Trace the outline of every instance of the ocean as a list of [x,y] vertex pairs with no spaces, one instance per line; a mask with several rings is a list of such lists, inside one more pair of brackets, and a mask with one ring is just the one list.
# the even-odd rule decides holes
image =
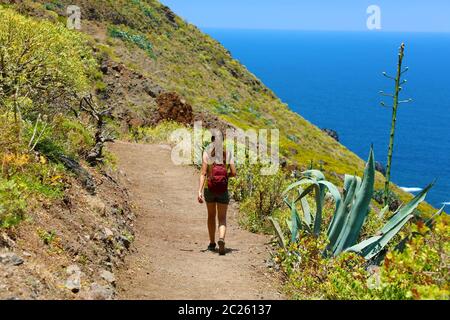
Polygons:
[[403,77],[408,80],[401,93],[402,99],[412,98],[414,102],[400,105],[398,113],[392,172],[392,180],[399,186],[413,190],[424,187],[436,179],[436,184],[427,197],[427,201],[437,207],[450,201],[450,34],[440,33],[339,32],[240,30],[205,29],[204,31],[220,42],[243,64],[279,96],[294,111],[321,128],[329,128],[337,131],[341,142],[363,159],[367,158],[370,146],[374,144],[376,160],[386,164],[391,118],[391,109],[382,107],[379,102],[385,101],[388,106],[392,104],[390,98],[381,96],[378,91],[393,92],[394,82],[384,77],[382,71],[394,75],[396,70],[398,49],[402,42],[406,44],[404,66],[410,69]]

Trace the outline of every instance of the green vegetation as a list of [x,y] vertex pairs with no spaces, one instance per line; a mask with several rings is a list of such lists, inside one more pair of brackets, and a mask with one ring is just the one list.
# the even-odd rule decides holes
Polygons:
[[90,77],[94,72],[96,64],[84,35],[67,30],[64,26],[46,21],[40,21],[22,16],[9,9],[0,8],[0,71],[1,75],[0,88],[0,120],[2,124],[2,131],[0,135],[0,158],[1,162],[0,183],[0,226],[4,228],[12,228],[25,218],[27,210],[41,203],[62,198],[68,182],[69,175],[61,164],[52,161],[52,154],[60,153],[80,160],[93,145],[93,136],[88,124],[79,119],[62,114],[77,107],[76,96],[85,94],[91,87]]
[[7,228],[15,225],[22,220],[25,212],[26,207],[26,203],[22,195],[24,193],[17,184],[13,181],[9,181],[2,178],[0,180],[0,227]]
[[[327,189],[335,203],[335,209],[330,223],[327,230],[328,246],[324,252],[325,256],[336,256],[345,251],[360,253],[365,259],[372,259],[380,254],[391,239],[395,237],[404,225],[413,217],[412,213],[425,198],[432,185],[428,186],[410,202],[393,214],[380,230],[372,237],[357,243],[364,224],[370,211],[369,205],[372,198],[375,172],[375,166],[373,150],[371,150],[362,181],[358,176],[345,175],[344,194],[340,194],[336,186],[325,180],[325,176],[318,170],[305,171],[302,179],[292,184],[284,191],[285,201],[291,211],[291,220],[287,221],[291,235],[291,242],[296,242],[298,235],[298,230],[304,228],[308,234],[318,237],[322,229],[323,215],[322,210]],[[306,198],[313,191],[316,204],[316,210],[313,216]],[[271,218],[281,243],[285,245],[284,235],[280,231],[279,224],[275,219]],[[297,202],[301,202],[302,214],[297,209]]]
[[424,225],[413,225],[412,229],[417,235],[410,240],[403,251],[389,251],[380,266],[367,267],[366,260],[354,253],[346,252],[333,259],[326,258],[322,254],[327,245],[327,239],[322,235],[318,238],[310,237],[302,230],[298,241],[289,245],[286,250],[280,249],[274,259],[281,264],[283,270],[289,279],[286,284],[286,289],[293,298],[300,299],[327,299],[382,300],[391,299],[395,300],[404,299],[439,299],[446,300],[450,299],[449,274],[447,265],[450,248],[450,228],[447,217],[442,216],[437,218],[435,228],[432,232]]
[[[0,120],[2,127],[0,134],[0,228],[14,228],[35,205],[62,198],[72,176],[57,160],[57,155],[63,154],[82,162],[97,142],[96,126],[90,122],[86,110],[80,110],[80,100],[92,91],[105,92],[107,80],[98,69],[97,55],[101,55],[100,61],[111,60],[133,68],[145,80],[149,79],[169,91],[175,91],[185,98],[197,114],[212,114],[242,129],[280,128],[280,155],[287,160],[287,166],[301,172],[307,169],[321,169],[307,171],[300,181],[294,182],[286,170],[272,176],[260,175],[261,165],[238,164],[239,177],[231,181],[231,192],[241,207],[240,223],[253,232],[272,232],[269,216],[274,223],[280,246],[273,258],[287,275],[286,288],[293,298],[324,299],[449,299],[449,282],[448,268],[449,236],[448,217],[444,214],[427,221],[434,209],[422,202],[426,191],[415,198],[391,185],[389,208],[382,208],[384,177],[373,170],[373,153],[365,170],[364,179],[346,173],[363,172],[365,163],[353,153],[292,111],[217,42],[177,16],[156,0],[40,1],[25,0],[0,9]],[[163,122],[153,127],[136,125],[127,132],[120,132],[121,119],[107,123],[131,140],[153,143],[168,142],[173,130],[186,127],[174,122]],[[87,12],[85,34],[67,30],[64,25],[64,8],[75,3]],[[49,247],[58,237],[51,231],[43,231],[38,234]],[[149,105],[135,106],[138,114],[148,114]],[[129,111],[137,103],[125,97]],[[119,79],[124,87],[133,85],[126,79]],[[410,203],[398,210],[393,204]],[[114,159],[107,155],[106,162],[113,163]],[[36,17],[25,17],[14,10]],[[203,150],[205,142],[194,151]],[[368,260],[375,265],[368,269]]]
[[[384,208],[378,215],[372,213],[369,206],[372,196],[375,170],[373,151],[371,151],[363,179],[346,174],[342,196],[334,185],[327,181],[321,171],[313,170],[303,172],[303,178],[289,186],[283,193],[290,212],[290,217],[284,216],[289,235],[288,240],[278,219],[270,217],[281,248],[275,258],[289,277],[288,290],[293,290],[292,295],[299,298],[356,299],[448,299],[450,294],[448,283],[448,275],[443,268],[450,252],[448,218],[441,215],[443,208],[432,217],[425,218],[413,213],[433,185],[428,186],[410,202],[399,209],[386,219],[385,214],[389,207]],[[315,212],[313,215],[307,197],[314,194]],[[417,243],[429,242],[430,247],[423,251]],[[406,224],[414,219],[417,223],[405,228]],[[394,238],[398,241],[396,245],[389,245]],[[413,264],[416,257],[420,266]],[[300,203],[301,211],[296,208]],[[436,239],[443,240],[439,244]],[[325,222],[328,227],[324,230]],[[430,274],[437,274],[435,278]]]
[[138,34],[131,33],[127,31],[122,30],[114,26],[111,26],[108,30],[109,35],[114,38],[118,38],[124,41],[126,41],[134,44],[146,52],[150,57],[154,59],[156,58],[154,54],[152,46],[148,39],[145,36]]
[[260,164],[253,165],[248,163],[245,163],[238,166],[239,174],[236,178],[230,180],[230,189],[232,197],[236,200],[240,202],[240,224],[252,232],[265,232],[269,231],[269,226],[266,218],[282,207],[283,201],[282,192],[287,185],[286,174],[280,170],[276,175],[261,175],[260,172],[263,166]]
[[184,129],[188,130],[188,128],[176,122],[172,121],[164,121],[153,127],[142,127],[132,128],[130,134],[129,139],[137,142],[154,143],[169,143],[172,132],[178,129]]
[[[167,91],[175,91],[185,98],[197,112],[214,113],[224,120],[243,129],[275,127],[280,129],[280,152],[290,165],[299,167],[302,171],[308,168],[309,163],[321,164],[323,171],[335,185],[342,186],[342,177],[345,173],[363,169],[364,163],[357,156],[297,114],[293,112],[239,62],[233,59],[228,51],[216,41],[191,24],[185,22],[156,0],[119,0],[115,1],[103,0],[94,1],[78,0],[75,3],[81,7],[83,12],[91,12],[89,19],[99,22],[103,31],[108,35],[108,30],[117,30],[117,34],[123,41],[111,42],[110,38],[99,42],[96,46],[113,59],[130,66],[134,64],[135,70],[159,84]],[[38,8],[39,2],[42,6],[49,1],[35,1],[25,0],[19,6],[26,12],[35,12],[39,16],[46,14]],[[392,185],[402,202],[408,201],[413,197]],[[384,186],[385,178],[377,172],[374,184],[378,190]],[[66,7],[74,3],[70,0],[60,0],[59,3]],[[149,53],[145,52],[146,48],[151,50],[158,60],[149,59]],[[420,204],[421,210],[431,212],[432,208],[425,204]],[[57,9],[58,14],[64,17],[64,10]],[[86,27],[85,32],[91,33],[90,29]],[[124,41],[132,46],[124,45]],[[99,84],[100,91],[103,85]]]

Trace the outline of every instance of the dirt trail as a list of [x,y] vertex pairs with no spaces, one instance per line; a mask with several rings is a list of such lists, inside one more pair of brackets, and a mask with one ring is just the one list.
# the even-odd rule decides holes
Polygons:
[[119,169],[124,172],[129,180],[129,191],[137,208],[135,251],[128,256],[125,269],[118,277],[119,299],[280,299],[284,298],[279,292],[279,283],[267,269],[264,261],[269,256],[266,247],[267,237],[250,233],[239,228],[236,221],[236,210],[230,207],[227,238],[227,247],[232,250],[225,256],[203,251],[208,243],[206,224],[206,208],[195,200],[199,175],[193,167],[174,166],[170,159],[170,150],[169,146],[153,145],[145,145],[117,142],[109,147],[118,157]]

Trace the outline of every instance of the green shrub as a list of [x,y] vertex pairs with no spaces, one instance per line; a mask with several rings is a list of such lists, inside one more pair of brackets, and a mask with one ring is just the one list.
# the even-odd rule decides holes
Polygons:
[[15,181],[10,181],[0,178],[0,228],[8,228],[16,225],[24,218],[25,210],[27,205],[23,188],[18,185]]
[[127,42],[132,43],[139,47],[141,49],[145,51],[152,59],[156,59],[153,49],[153,47],[148,38],[142,35],[137,33],[133,33],[129,31],[122,30],[114,26],[110,26],[108,29],[108,33],[111,37],[120,39]]
[[[401,202],[397,194],[391,190],[389,190],[388,195],[388,203],[390,211],[395,211],[400,207],[401,203]],[[380,204],[384,204],[384,201],[385,193],[384,189],[378,189],[374,191],[373,198],[376,202]]]
[[238,166],[238,174],[236,178],[230,180],[230,191],[231,195],[235,200],[240,202],[240,210],[241,212],[240,223],[249,230],[255,232],[266,232],[269,230],[266,218],[272,214],[283,205],[283,200],[282,193],[288,182],[284,172],[280,170],[275,175],[261,175],[262,164],[256,164],[254,165],[247,163],[242,165]]
[[41,112],[47,114],[53,113],[55,104],[63,99],[70,100],[75,93],[84,94],[89,91],[90,85],[88,75],[95,71],[96,63],[92,53],[87,44],[87,38],[80,33],[68,30],[65,26],[45,21],[22,16],[11,10],[0,7],[0,44],[3,54],[2,68],[9,71],[4,74],[0,86],[0,91],[2,95],[2,102],[18,115],[33,111]]
[[[35,139],[36,145],[36,149],[47,155],[54,160],[56,155],[61,153],[72,157],[76,159],[83,158],[94,145],[94,141],[92,129],[86,124],[74,118],[72,118],[58,114],[50,121],[45,122],[45,121],[38,122],[37,129],[38,135],[41,139]],[[24,125],[24,137],[26,141],[29,141],[33,135],[36,125],[36,121],[27,121]]]
[[437,299],[450,300],[450,270],[449,266],[450,248],[450,229],[448,215],[438,217],[432,232],[427,226],[419,222],[412,230],[420,235],[411,238],[402,252],[396,251],[389,252],[386,256],[380,272],[380,285],[377,289],[376,296],[381,299]]
[[164,143],[169,143],[170,136],[175,130],[182,129],[188,129],[183,125],[173,121],[164,121],[153,127],[141,127],[133,128],[131,132],[131,137],[133,140],[147,143],[151,144]]
[[50,231],[38,230],[38,236],[41,238],[45,245],[51,245],[56,239],[57,235],[55,231]]

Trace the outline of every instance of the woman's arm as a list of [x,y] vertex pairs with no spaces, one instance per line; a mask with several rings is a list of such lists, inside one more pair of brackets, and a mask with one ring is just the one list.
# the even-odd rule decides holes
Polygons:
[[203,195],[204,185],[206,181],[207,169],[207,163],[206,154],[204,154],[202,160],[202,164],[199,182],[198,198],[198,202],[201,203],[203,203]]

